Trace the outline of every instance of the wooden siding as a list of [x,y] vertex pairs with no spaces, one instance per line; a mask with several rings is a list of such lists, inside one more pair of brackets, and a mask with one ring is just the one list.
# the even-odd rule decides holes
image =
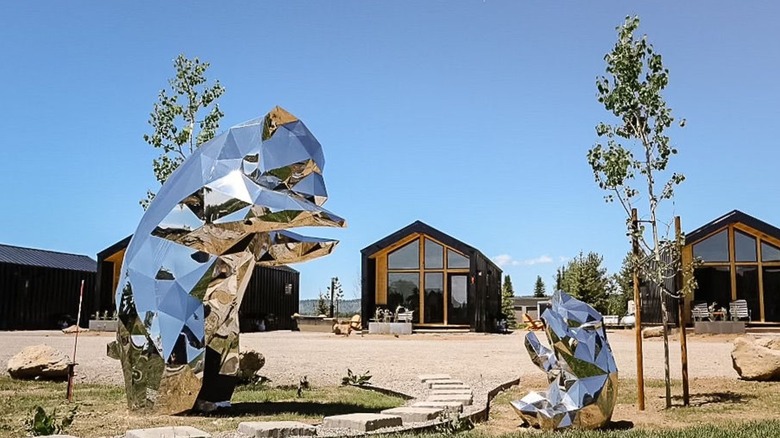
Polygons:
[[0,330],[25,330],[58,329],[57,320],[66,315],[75,320],[77,316],[81,281],[85,279],[84,296],[81,319],[81,326],[86,327],[92,310],[91,304],[94,298],[95,272],[88,272],[0,263]]
[[[286,269],[256,266],[239,310],[239,317],[242,332],[256,331],[256,320],[266,319],[266,330],[290,330],[295,327],[291,316],[299,311],[299,272]],[[292,292],[289,296],[284,292],[287,284],[292,284]]]

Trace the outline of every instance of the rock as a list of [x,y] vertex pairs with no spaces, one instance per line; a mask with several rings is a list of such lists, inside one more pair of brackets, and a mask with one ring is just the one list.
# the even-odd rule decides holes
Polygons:
[[82,332],[87,332],[90,330],[87,328],[83,328],[79,327],[76,325],[72,325],[68,327],[63,329],[62,328],[62,332],[66,334],[73,334],[77,332],[84,333]]
[[398,408],[387,409],[380,412],[383,414],[388,415],[392,415],[401,417],[403,424],[412,423],[419,423],[434,420],[444,413],[444,408],[420,407],[396,407]]
[[251,381],[258,372],[265,364],[265,358],[260,352],[250,349],[240,350],[239,357],[239,376],[240,380],[246,382]]
[[67,378],[68,372],[69,359],[65,354],[47,345],[37,345],[27,347],[10,359],[7,365],[7,370],[11,377],[18,379],[60,379]]
[[654,326],[656,327],[651,327],[643,329],[642,332],[642,337],[645,338],[662,337],[663,335],[663,326]]
[[211,438],[210,434],[206,432],[190,426],[171,426],[167,427],[163,427],[146,429],[140,429],[128,430],[125,435],[125,438],[199,438]]
[[257,438],[280,438],[306,436],[312,436],[316,435],[316,428],[308,424],[295,421],[274,421],[270,422],[241,422],[237,430],[242,434]]
[[734,339],[734,348],[731,354],[733,367],[738,373],[742,379],[766,381],[771,380],[780,380],[780,338],[775,338],[767,337],[757,338],[751,335],[746,335]]
[[398,416],[381,414],[361,413],[356,413],[352,414],[348,414],[324,417],[322,425],[323,429],[348,429],[352,431],[363,432],[369,432],[388,427],[393,427],[402,426],[402,419]]
[[339,335],[344,335],[348,336],[349,335],[351,331],[351,327],[349,323],[340,323],[338,322],[333,324],[332,330],[334,334]]

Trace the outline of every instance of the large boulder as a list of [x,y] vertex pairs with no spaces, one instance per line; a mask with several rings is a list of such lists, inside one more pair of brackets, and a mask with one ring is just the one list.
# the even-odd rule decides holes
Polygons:
[[258,372],[265,364],[265,358],[260,352],[250,349],[240,350],[239,357],[239,379],[243,382],[252,382]]
[[11,377],[18,379],[47,379],[54,380],[67,378],[68,374],[68,366],[70,362],[69,358],[61,352],[47,345],[36,345],[27,347],[10,359],[7,364],[7,370]]
[[641,333],[643,338],[647,338],[662,337],[663,335],[663,326],[653,326],[655,327],[650,327],[643,329]]
[[758,338],[751,335],[746,335],[734,339],[734,348],[731,354],[734,369],[736,370],[742,379],[749,380],[759,380],[763,381],[774,380],[780,380],[780,338],[774,337],[762,337]]

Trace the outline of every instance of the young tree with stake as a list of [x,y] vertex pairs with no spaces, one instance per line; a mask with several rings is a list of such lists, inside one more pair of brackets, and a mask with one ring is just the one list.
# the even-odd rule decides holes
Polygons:
[[[646,36],[637,39],[634,34],[640,23],[639,17],[628,17],[618,29],[618,40],[612,51],[605,56],[607,76],[597,78],[598,100],[616,119],[614,124],[600,123],[595,128],[600,141],[586,154],[599,187],[610,192],[606,197],[607,203],[617,199],[629,218],[629,235],[638,240],[643,249],[631,258],[642,279],[655,287],[662,298],[666,296],[680,298],[691,289],[689,284],[681,290],[668,290],[663,283],[682,269],[680,242],[668,237],[672,221],[661,222],[659,206],[663,201],[673,201],[674,189],[686,178],[680,173],[670,173],[667,169],[671,157],[678,153],[666,132],[675,121],[662,93],[669,83],[669,70],[664,67],[661,56],[647,40]],[[668,342],[668,315],[665,299],[660,299],[664,332],[665,378],[666,386],[666,406],[671,407]],[[647,209],[638,227],[630,223],[631,212],[640,202],[645,201]],[[661,229],[662,224],[667,226],[664,236]],[[684,119],[678,123],[682,128],[685,123]]]

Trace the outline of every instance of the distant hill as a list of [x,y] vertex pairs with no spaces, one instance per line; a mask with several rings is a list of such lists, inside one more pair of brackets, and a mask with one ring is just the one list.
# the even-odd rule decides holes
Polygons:
[[[349,300],[342,300],[339,304],[339,313],[343,315],[348,315],[359,314],[361,311],[361,299],[351,299]],[[300,300],[299,305],[299,313],[303,315],[312,315],[316,314],[317,299],[309,299],[305,300]]]

